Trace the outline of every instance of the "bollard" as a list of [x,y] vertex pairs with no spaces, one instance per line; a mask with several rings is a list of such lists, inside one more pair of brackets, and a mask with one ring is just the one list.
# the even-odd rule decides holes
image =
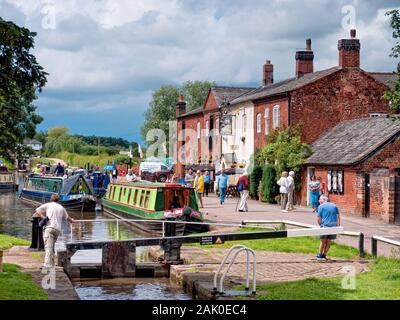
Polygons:
[[372,256],[375,258],[377,258],[377,239],[376,239],[373,237],[372,236],[371,242],[371,246]]
[[32,237],[31,244],[30,248],[39,250],[44,249],[43,233],[43,229],[39,227],[39,222],[41,218],[39,217],[32,217],[32,221],[31,219],[32,225]]
[[0,250],[0,273],[3,272],[3,252],[4,251]]
[[365,234],[361,233],[359,235],[359,245],[358,243],[359,249],[359,255],[362,259],[365,255],[364,244],[364,235]]

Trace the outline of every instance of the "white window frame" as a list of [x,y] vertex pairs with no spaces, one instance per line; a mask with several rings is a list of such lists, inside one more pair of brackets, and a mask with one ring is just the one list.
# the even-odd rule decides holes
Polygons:
[[219,117],[216,117],[215,126],[215,134],[216,136],[219,135],[220,120]]
[[242,116],[242,129],[243,135],[245,135],[247,130],[247,116],[248,115],[244,114]]
[[261,113],[258,113],[256,116],[256,131],[257,133],[261,133]]
[[197,139],[200,139],[201,137],[201,125],[199,121],[197,123]]
[[269,119],[270,121],[270,109],[268,108],[266,109],[265,110],[264,118],[265,126],[265,135],[268,135],[270,132]]
[[205,127],[205,135],[208,136],[209,136],[209,122],[210,121],[206,120]]
[[276,129],[280,127],[281,125],[281,109],[279,105],[277,105],[273,107],[273,129]]

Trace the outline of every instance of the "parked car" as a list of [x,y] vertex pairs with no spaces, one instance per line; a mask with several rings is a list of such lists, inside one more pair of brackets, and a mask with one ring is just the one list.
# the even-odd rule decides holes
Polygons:
[[141,177],[142,180],[155,181],[162,182],[166,182],[169,176],[173,174],[173,168],[169,168],[165,165],[163,163],[157,162],[142,162],[139,167],[139,173]]

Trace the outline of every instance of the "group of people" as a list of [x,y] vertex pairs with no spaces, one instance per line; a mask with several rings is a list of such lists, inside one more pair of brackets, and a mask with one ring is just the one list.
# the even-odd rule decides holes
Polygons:
[[279,190],[281,197],[281,210],[282,212],[286,212],[294,210],[294,200],[295,182],[294,180],[295,174],[294,170],[289,172],[285,171],[283,172],[282,172],[281,176],[277,183],[280,187]]

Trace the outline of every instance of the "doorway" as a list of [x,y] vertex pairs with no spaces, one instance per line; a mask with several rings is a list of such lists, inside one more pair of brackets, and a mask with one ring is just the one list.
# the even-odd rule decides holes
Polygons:
[[370,175],[367,173],[365,173],[364,176],[364,189],[365,193],[364,202],[363,217],[368,218],[370,215]]

